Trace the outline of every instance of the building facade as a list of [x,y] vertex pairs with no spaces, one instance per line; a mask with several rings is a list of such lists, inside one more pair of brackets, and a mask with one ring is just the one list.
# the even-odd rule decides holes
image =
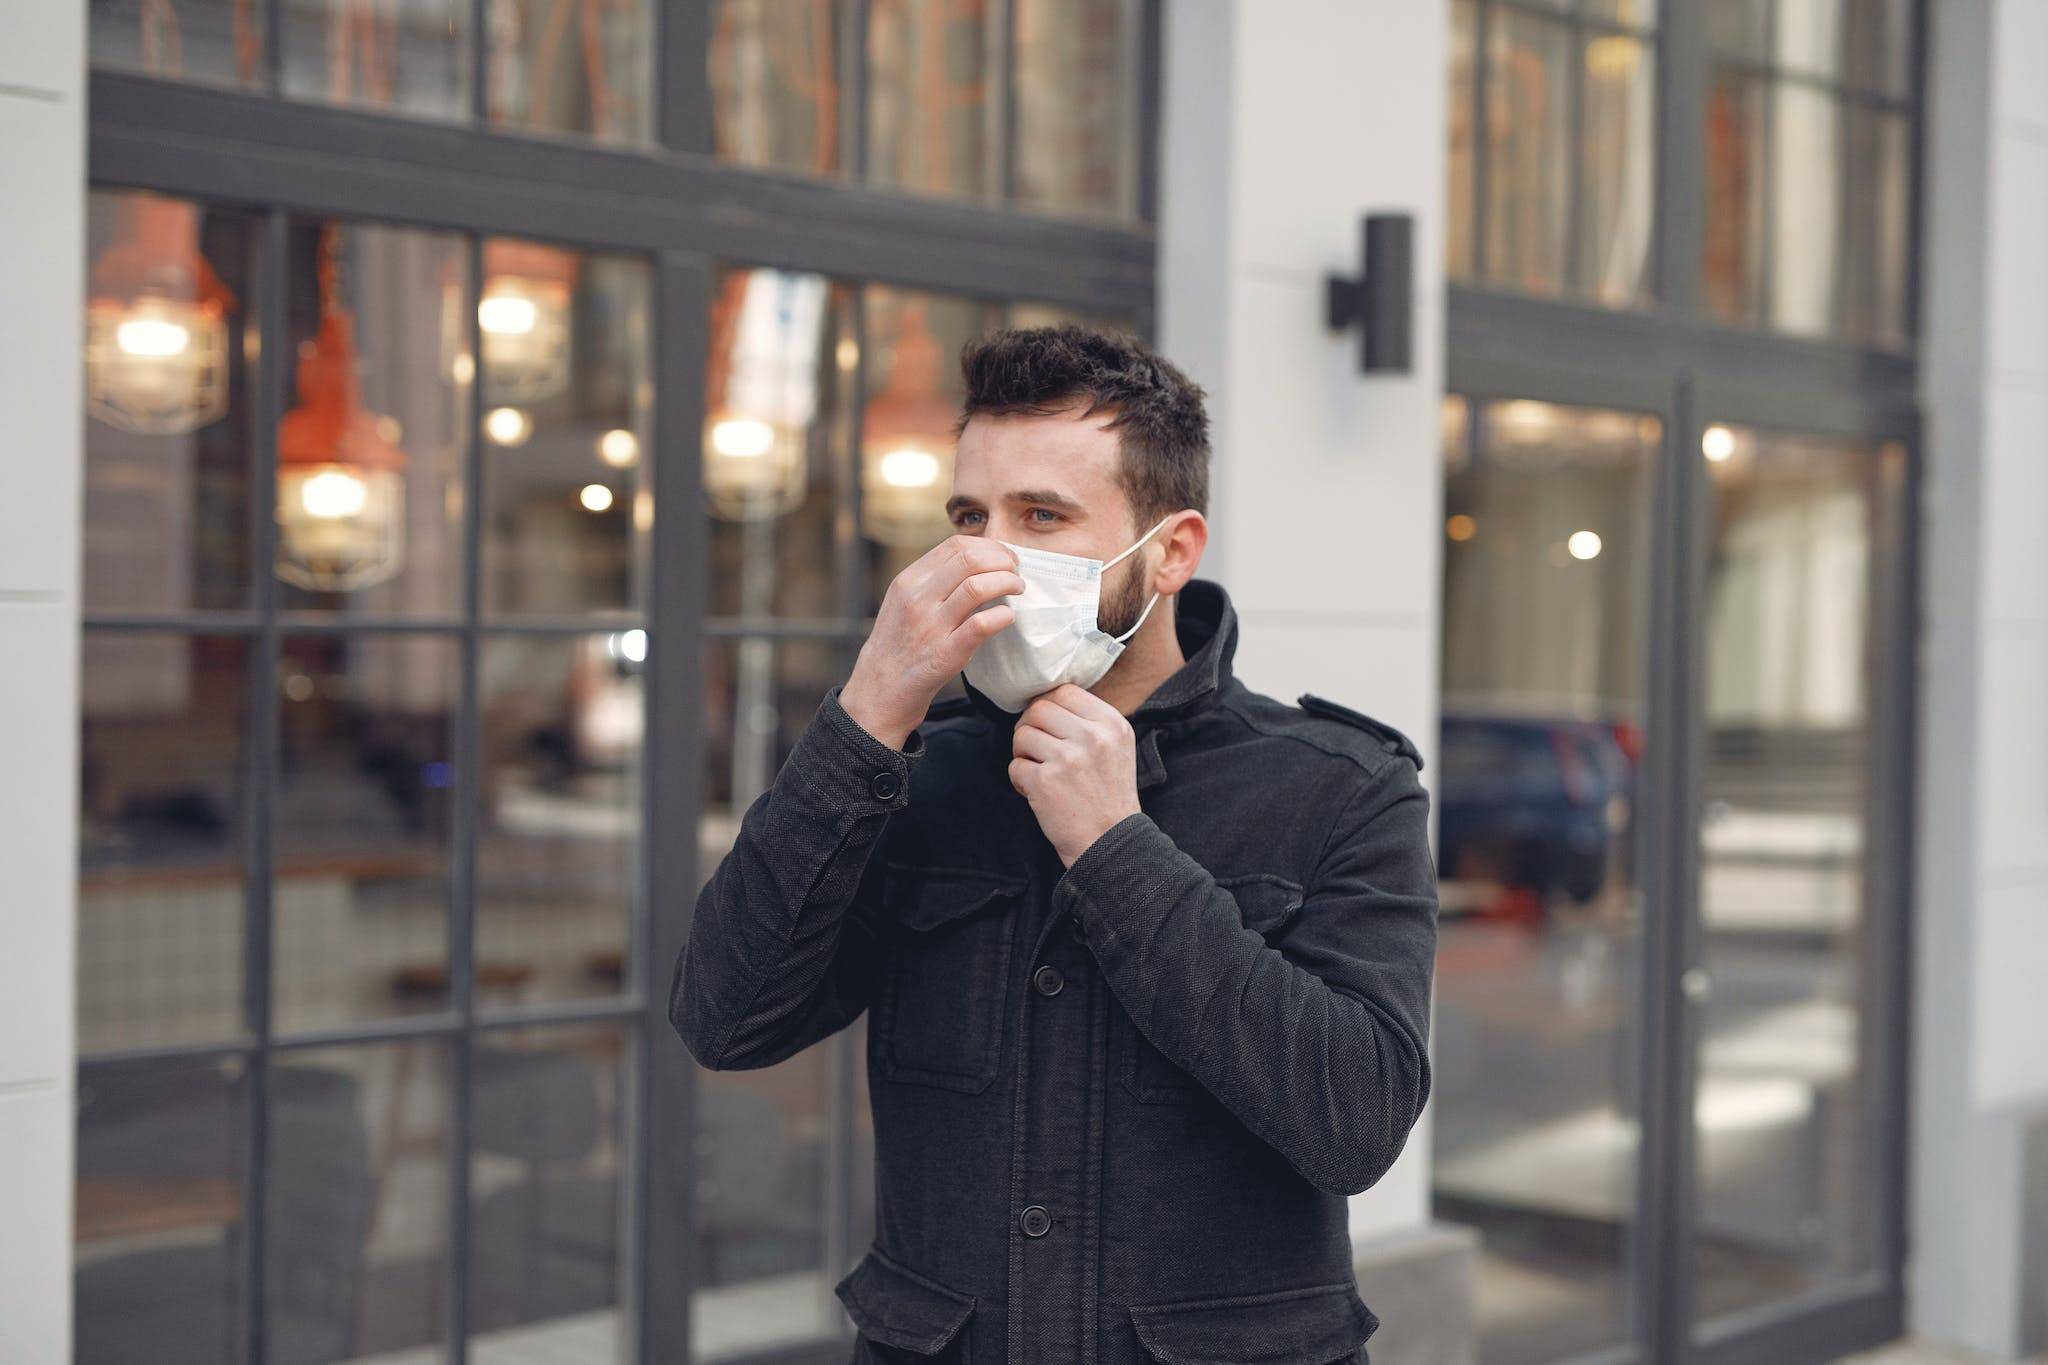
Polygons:
[[[839,1361],[849,1343],[833,1287],[872,1232],[863,1022],[774,1069],[703,1073],[668,1030],[664,998],[697,886],[856,647],[889,576],[943,534],[959,344],[992,324],[1071,318],[1146,335],[1208,389],[1217,448],[1211,564],[1241,609],[1246,681],[1283,698],[1314,689],[1399,725],[1425,751],[1443,888],[1432,1106],[1393,1173],[1354,1202],[1353,1237],[1379,1364],[1821,1361],[1910,1332],[2013,1359],[2048,1346],[2048,817],[2042,516],[2048,485],[2048,6],[2033,0],[423,0],[78,0],[26,7],[0,66],[8,202],[1,344],[18,449],[0,558],[0,622],[17,731],[4,797],[14,884],[0,1145],[12,1158],[0,1315],[8,1359]],[[1359,251],[1367,214],[1413,222],[1407,362],[1362,371],[1360,335],[1326,316],[1332,277],[1387,284],[1398,257]]]

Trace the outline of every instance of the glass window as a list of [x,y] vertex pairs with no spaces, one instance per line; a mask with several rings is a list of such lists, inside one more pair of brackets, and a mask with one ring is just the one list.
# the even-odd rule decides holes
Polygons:
[[470,0],[411,0],[402,6],[363,0],[282,0],[282,88],[285,95],[420,117],[459,120],[468,118],[470,106]]
[[494,0],[487,6],[489,121],[526,132],[583,135],[604,143],[645,144],[651,138],[652,0],[585,0],[573,6],[557,0]]
[[1906,0],[1723,0],[1710,10],[1714,70],[1703,127],[1707,210],[1701,263],[1703,304],[1725,322],[1897,348],[1909,343],[1909,242],[1913,136],[1911,4]]
[[1630,1339],[1641,1122],[1637,1010],[1642,988],[1643,889],[1635,841],[1646,820],[1640,783],[1647,669],[1650,490],[1663,432],[1653,416],[1528,401],[1472,403],[1447,398],[1439,848],[1442,911],[1434,1047],[1437,1067],[1433,1183],[1437,1216],[1478,1229],[1483,1240],[1476,1296],[1482,1357],[1491,1365],[1529,1365],[1592,1354]]
[[711,90],[714,151],[719,159],[737,164],[827,175],[848,169],[846,114],[848,23],[856,8],[829,0],[712,0],[707,72]]
[[1521,292],[1572,297],[1615,307],[1638,307],[1649,300],[1656,175],[1655,8],[1623,0],[1565,0],[1512,6],[1492,0],[1457,0],[1452,9],[1447,263],[1453,278],[1501,285]]
[[989,0],[871,0],[868,36],[867,169],[870,180],[903,190],[978,198],[998,198],[1003,191],[993,175],[999,161],[1000,126],[995,109],[996,67],[1000,36]]
[[264,4],[256,0],[91,0],[89,20],[91,62],[95,65],[131,69],[163,78],[259,89],[266,85]]
[[1015,201],[1040,210],[1123,218],[1136,218],[1136,154],[1141,141],[1137,125],[1137,17],[1134,0],[1014,0],[1015,65]]

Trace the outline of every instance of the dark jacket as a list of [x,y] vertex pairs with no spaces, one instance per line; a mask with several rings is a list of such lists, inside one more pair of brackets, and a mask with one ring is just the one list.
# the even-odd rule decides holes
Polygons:
[[1345,1196],[1370,1188],[1395,1160],[1429,1093],[1426,1028],[1438,905],[1419,755],[1397,731],[1310,696],[1299,709],[1250,691],[1232,675],[1236,618],[1221,587],[1196,579],[1179,594],[1177,624],[1187,661],[1133,714],[1141,813],[1123,819],[1065,869],[1007,775],[1012,717],[978,694],[936,707],[898,753],[870,736],[829,693],[702,893],[673,984],[669,1016],[692,1053],[707,1068],[765,1068],[872,1012],[866,1050],[875,1136],[877,1238],[836,1290],[858,1329],[854,1359],[968,1362],[1239,1362],[1292,1365],[1358,1360],[1378,1320],[1356,1293]]

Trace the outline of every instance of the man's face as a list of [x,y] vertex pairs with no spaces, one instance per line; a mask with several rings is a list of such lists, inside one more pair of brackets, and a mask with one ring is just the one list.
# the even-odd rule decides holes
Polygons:
[[[1101,427],[1113,414],[1103,409],[1083,420],[1078,405],[1052,416],[976,414],[957,440],[949,515],[957,532],[1055,552],[1106,560],[1125,550],[1144,530],[1134,525],[1130,505],[1116,474],[1121,458],[1117,434]],[[1143,548],[1105,575],[1098,626],[1113,636],[1134,626],[1148,597]]]

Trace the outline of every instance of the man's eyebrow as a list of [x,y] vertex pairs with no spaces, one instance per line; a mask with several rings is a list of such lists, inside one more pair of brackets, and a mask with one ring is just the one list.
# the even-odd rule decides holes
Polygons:
[[978,500],[969,496],[956,494],[950,498],[945,505],[945,513],[949,517],[962,510],[979,508],[980,504]]
[[1005,500],[1016,503],[1023,503],[1046,506],[1066,511],[1077,512],[1084,510],[1079,502],[1055,491],[1047,490],[1020,490],[1005,494]]

